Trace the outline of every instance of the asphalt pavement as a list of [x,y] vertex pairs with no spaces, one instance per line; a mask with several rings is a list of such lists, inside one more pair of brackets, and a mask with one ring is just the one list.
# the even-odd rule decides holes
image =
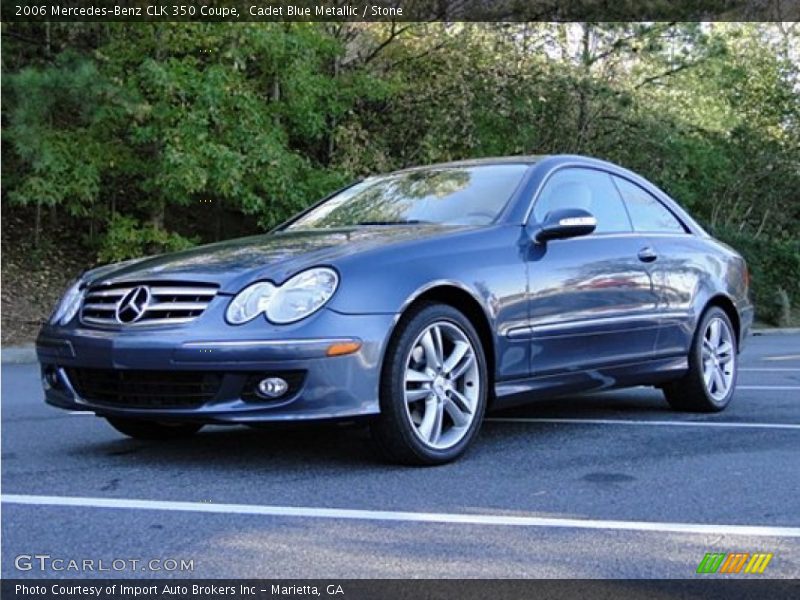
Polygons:
[[539,402],[490,417],[470,453],[454,464],[427,469],[386,466],[376,457],[364,429],[337,426],[254,430],[242,427],[209,427],[190,440],[150,443],[125,439],[94,415],[61,411],[44,404],[36,364],[2,365],[2,577],[243,577],[282,578],[439,577],[692,578],[706,552],[768,552],[774,555],[763,574],[742,577],[798,578],[800,569],[800,335],[751,337],[741,359],[737,394],[727,410],[714,416],[672,413],[658,390],[639,388]]

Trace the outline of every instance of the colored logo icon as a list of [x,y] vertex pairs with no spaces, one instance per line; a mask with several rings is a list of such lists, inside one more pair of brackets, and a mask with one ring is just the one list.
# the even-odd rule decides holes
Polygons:
[[696,572],[700,574],[737,574],[741,573],[752,574],[760,574],[764,572],[767,566],[773,557],[773,553],[706,553],[697,568]]

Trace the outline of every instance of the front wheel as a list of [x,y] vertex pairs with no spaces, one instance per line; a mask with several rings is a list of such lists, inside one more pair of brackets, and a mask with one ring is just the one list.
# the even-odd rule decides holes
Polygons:
[[695,335],[689,355],[689,371],[682,379],[664,386],[664,393],[669,404],[675,410],[694,412],[718,412],[724,409],[730,402],[735,389],[738,362],[736,337],[729,318],[723,310],[717,307],[711,307],[702,317]]
[[380,393],[381,414],[372,424],[373,436],[379,448],[392,461],[415,465],[439,465],[453,460],[463,454],[479,429],[486,407],[489,382],[484,352],[478,335],[470,321],[452,306],[426,303],[404,318],[389,345],[383,366]]
[[175,423],[133,419],[117,417],[107,417],[106,419],[113,428],[122,433],[132,438],[146,440],[166,440],[183,438],[191,436],[200,430],[203,425],[195,423]]

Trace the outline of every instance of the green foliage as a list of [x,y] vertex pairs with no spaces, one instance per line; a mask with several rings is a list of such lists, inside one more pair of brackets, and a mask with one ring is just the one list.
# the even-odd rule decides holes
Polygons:
[[119,215],[112,218],[108,226],[108,230],[98,253],[98,259],[102,262],[116,262],[151,254],[181,250],[191,247],[197,240],[187,239],[175,233],[171,233],[150,224],[142,224],[134,218]]
[[757,318],[778,325],[781,319],[783,308],[777,298],[784,293],[789,304],[797,304],[800,300],[800,239],[789,240],[791,241],[762,239],[732,231],[716,230],[715,235],[737,249],[747,261],[751,277],[751,294],[757,308]]
[[[759,310],[765,314],[779,284],[796,305],[800,299],[797,245],[800,228],[800,47],[797,24],[541,23],[256,23],[233,26],[210,23],[8,23],[3,25],[3,201],[31,207],[38,229],[42,205],[70,216],[106,261],[183,246],[195,237],[196,214],[238,215],[240,222],[267,229],[357,176],[415,164],[479,156],[571,152],[593,155],[623,164],[657,183],[750,259]],[[222,227],[204,227],[207,236]]]
[[96,201],[100,188],[100,164],[102,151],[90,132],[90,123],[96,106],[94,100],[101,94],[97,70],[93,64],[67,53],[59,56],[54,65],[45,69],[26,68],[10,77],[9,85],[18,95],[8,114],[7,135],[17,156],[28,165],[27,174],[8,191],[9,200],[21,204],[63,205],[71,215],[86,216],[92,203]]

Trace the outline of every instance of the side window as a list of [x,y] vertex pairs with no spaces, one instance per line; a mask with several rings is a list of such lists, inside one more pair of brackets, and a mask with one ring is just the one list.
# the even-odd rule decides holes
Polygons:
[[685,233],[685,228],[677,218],[660,202],[649,193],[640,187],[624,179],[614,177],[614,181],[619,189],[626,205],[635,231],[640,232]]
[[631,232],[632,228],[620,196],[611,179],[609,174],[591,169],[569,168],[557,171],[547,182],[534,206],[533,216],[540,223],[551,210],[563,208],[581,208],[589,211],[598,221],[595,233]]

